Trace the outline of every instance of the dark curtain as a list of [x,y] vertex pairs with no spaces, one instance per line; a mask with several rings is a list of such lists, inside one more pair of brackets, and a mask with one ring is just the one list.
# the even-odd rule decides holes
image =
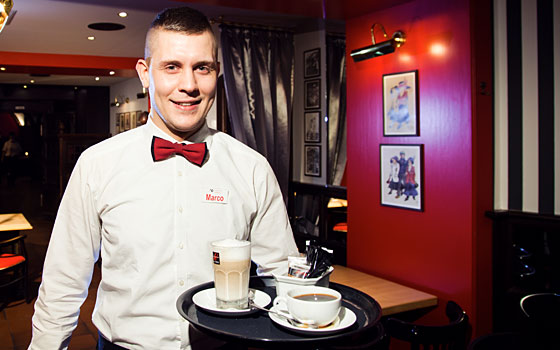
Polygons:
[[346,165],[346,97],[345,38],[331,36],[327,35],[327,68],[328,110],[328,137],[327,144],[328,148],[327,177],[327,183],[331,185],[340,185],[343,177]]
[[294,59],[293,33],[240,27],[221,24],[221,44],[223,59],[223,72],[232,131],[234,137],[261,153],[266,157],[274,171],[286,201],[290,172],[290,158],[291,140],[290,129],[292,113],[292,86]]

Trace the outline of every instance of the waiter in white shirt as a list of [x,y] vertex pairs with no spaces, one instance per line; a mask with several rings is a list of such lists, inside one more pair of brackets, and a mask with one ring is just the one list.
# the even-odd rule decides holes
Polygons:
[[182,7],[162,11],[153,21],[147,34],[144,59],[139,60],[136,67],[144,88],[148,88],[151,100],[151,113],[147,124],[113,137],[87,149],[78,160],[59,208],[47,254],[33,321],[33,336],[29,349],[66,349],[78,319],[79,309],[86,297],[95,262],[102,257],[101,278],[92,319],[100,334],[99,349],[189,349],[198,347],[187,324],[175,308],[176,299],[189,288],[213,279],[209,242],[226,238],[233,238],[252,241],[252,258],[262,271],[272,270],[297,251],[279,186],[271,168],[263,156],[227,135],[207,128],[206,116],[214,100],[218,74],[217,43],[207,18],[196,10]]

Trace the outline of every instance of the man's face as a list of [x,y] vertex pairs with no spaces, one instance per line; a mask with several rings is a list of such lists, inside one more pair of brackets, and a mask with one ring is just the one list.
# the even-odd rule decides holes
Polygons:
[[151,56],[146,60],[139,60],[136,67],[141,80],[144,87],[149,89],[155,124],[179,141],[186,139],[201,128],[214,100],[219,70],[219,66],[215,54],[215,42],[212,33],[208,32],[192,35],[159,29],[150,34],[150,50]]

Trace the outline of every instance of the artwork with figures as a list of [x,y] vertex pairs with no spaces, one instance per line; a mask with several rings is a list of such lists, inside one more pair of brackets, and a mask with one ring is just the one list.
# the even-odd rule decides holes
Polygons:
[[304,78],[308,78],[318,76],[320,75],[320,48],[315,48],[317,49],[309,50],[304,52]]
[[383,205],[416,210],[422,210],[423,197],[422,174],[423,160],[422,162],[423,149],[422,145],[388,144],[380,144],[380,163],[381,203]]
[[320,113],[317,111],[313,112],[306,112],[304,120],[304,132],[305,132],[304,136],[305,142],[321,142],[320,125]]
[[321,177],[321,149],[319,145],[305,145],[305,175],[310,176]]
[[304,108],[307,109],[317,109],[321,107],[320,98],[321,83],[320,79],[305,81]]
[[417,71],[383,75],[383,114],[384,136],[415,136],[419,135],[418,121],[419,121],[417,104],[418,102],[417,75]]

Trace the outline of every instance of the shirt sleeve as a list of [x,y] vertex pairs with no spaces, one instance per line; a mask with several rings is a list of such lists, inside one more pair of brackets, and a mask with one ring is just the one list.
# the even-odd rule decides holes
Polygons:
[[287,265],[287,257],[290,255],[298,255],[298,250],[293,235],[282,194],[279,185],[271,167],[266,161],[265,165],[255,170],[255,193],[257,200],[257,213],[251,225],[250,238],[252,245],[252,259],[258,266],[258,274],[267,274],[275,270],[285,269]]
[[69,180],[65,193],[60,204],[46,255],[39,294],[35,306],[35,312],[32,318],[32,339],[29,346],[29,350],[50,349],[67,349],[71,335],[77,324],[80,308],[87,296],[89,286],[92,276],[94,263],[99,256],[100,242],[100,220],[93,204],[93,198],[88,179],[91,174],[82,156],[78,161]]

